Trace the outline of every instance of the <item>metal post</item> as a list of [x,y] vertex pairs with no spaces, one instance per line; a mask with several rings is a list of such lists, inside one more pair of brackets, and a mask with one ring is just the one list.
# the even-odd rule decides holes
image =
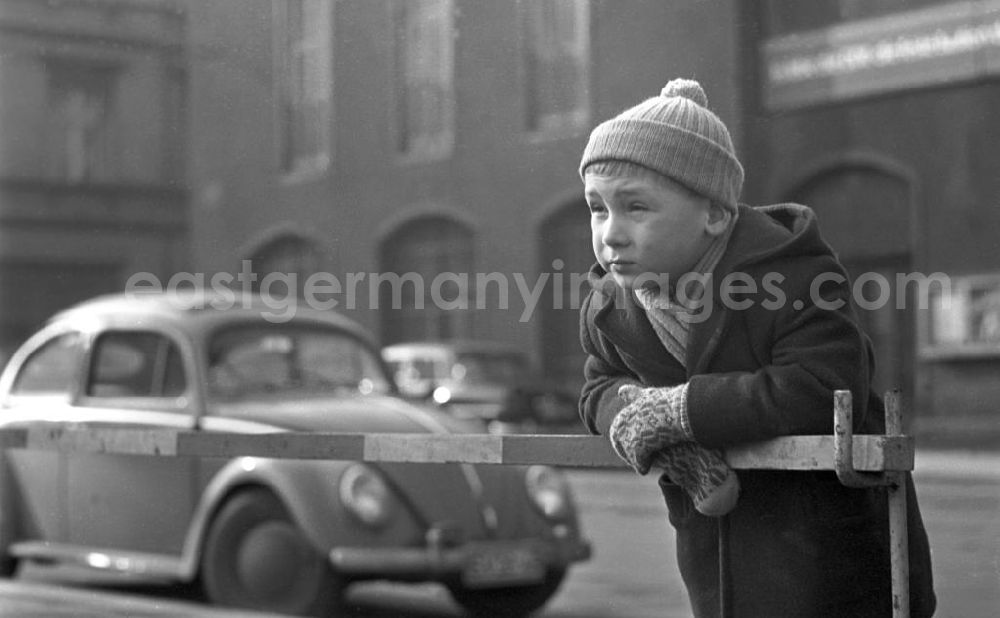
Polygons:
[[[835,441],[834,445],[836,473],[842,484],[851,487],[887,486],[890,547],[890,563],[892,590],[892,618],[909,618],[909,572],[906,497],[906,471],[886,471],[875,474],[856,471],[854,466],[853,429],[853,411],[851,392],[839,389],[835,394]],[[902,425],[898,391],[892,391],[885,394],[885,420],[887,436],[902,436]]]
[[[906,479],[906,472],[889,472],[892,481],[888,488],[890,540],[890,553],[892,573],[893,618],[910,618],[909,601],[909,575]],[[902,435],[902,420],[899,391],[895,390],[886,394],[885,402],[886,435]]]

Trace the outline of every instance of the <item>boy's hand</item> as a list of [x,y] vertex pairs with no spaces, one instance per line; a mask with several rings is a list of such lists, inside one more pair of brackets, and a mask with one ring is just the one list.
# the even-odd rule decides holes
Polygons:
[[609,436],[615,452],[639,474],[646,474],[652,464],[654,457],[670,445],[693,440],[686,418],[686,385],[657,388],[644,388],[630,384],[619,387],[618,396],[628,404],[615,417],[610,427]]
[[725,461],[720,451],[707,449],[693,442],[684,442],[672,446],[656,455],[653,460],[652,466],[663,469],[671,481],[683,488],[691,498],[696,509],[704,515],[711,517],[719,517],[731,511],[737,504],[740,488],[738,477]]

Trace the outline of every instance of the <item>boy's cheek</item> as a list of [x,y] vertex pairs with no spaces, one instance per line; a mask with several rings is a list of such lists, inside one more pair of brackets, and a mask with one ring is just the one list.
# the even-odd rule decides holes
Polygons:
[[595,238],[592,242],[592,250],[595,257],[602,267],[607,271],[607,262],[602,257],[603,243]]
[[612,272],[610,265],[607,260],[603,258],[599,249],[595,245],[594,251],[594,255],[597,262],[605,272]]

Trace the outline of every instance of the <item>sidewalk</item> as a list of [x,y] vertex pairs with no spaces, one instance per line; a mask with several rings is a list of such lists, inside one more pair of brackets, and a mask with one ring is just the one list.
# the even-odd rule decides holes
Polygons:
[[1000,452],[989,450],[922,448],[918,444],[915,456],[915,463],[914,476],[963,476],[993,479],[1000,481]]
[[207,606],[203,604],[113,589],[76,587],[55,582],[36,582],[18,579],[14,580],[0,580],[0,618],[24,618],[30,616],[50,618],[246,618],[252,616],[262,618],[283,618],[279,615],[233,610]]

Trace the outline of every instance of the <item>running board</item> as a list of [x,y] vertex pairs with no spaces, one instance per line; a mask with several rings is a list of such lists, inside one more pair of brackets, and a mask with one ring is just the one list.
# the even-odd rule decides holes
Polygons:
[[168,555],[79,546],[41,541],[25,541],[12,544],[9,548],[9,553],[18,559],[47,564],[71,564],[109,572],[124,573],[145,577],[160,579],[183,580],[182,559]]

